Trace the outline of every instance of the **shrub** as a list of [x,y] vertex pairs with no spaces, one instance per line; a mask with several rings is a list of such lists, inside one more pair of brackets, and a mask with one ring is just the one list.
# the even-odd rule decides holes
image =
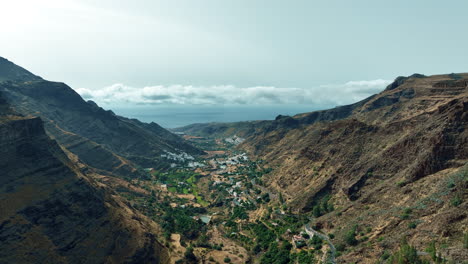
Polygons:
[[457,207],[462,203],[462,199],[458,194],[453,198],[452,198],[450,202],[452,206]]
[[346,247],[345,244],[339,243],[341,244],[337,244],[336,247],[335,247],[338,252],[344,251]]
[[395,184],[399,187],[402,187],[406,185],[406,182],[404,181],[400,181]]
[[321,214],[320,206],[317,206],[317,205],[313,207],[313,213],[314,217],[319,217],[323,214]]
[[468,249],[468,233],[464,233],[463,238],[463,244],[465,249]]
[[355,239],[357,226],[355,226],[352,228],[346,233],[344,239],[347,244],[353,246],[358,244],[358,242],[356,238]]
[[185,259],[189,260],[190,261],[195,261],[197,260],[196,257],[193,252],[193,248],[192,247],[188,247],[186,250],[186,251],[184,255]]
[[398,264],[402,263],[403,264],[407,263],[416,264],[422,264],[429,263],[420,259],[418,255],[417,256],[417,252],[416,248],[408,244],[408,243],[405,237],[401,242],[399,250],[392,255],[387,262],[387,263],[394,264]]
[[402,215],[400,217],[403,219],[409,219],[410,217],[411,212],[412,214],[412,209],[410,208],[405,208],[403,211]]
[[417,227],[417,223],[416,222],[412,222],[408,224],[408,227],[412,229],[415,229]]
[[316,235],[314,235],[310,241],[310,243],[314,248],[315,249],[320,249],[323,243],[323,240],[319,237]]
[[228,257],[225,257],[224,260],[225,263],[230,263],[231,261],[232,260]]
[[383,260],[387,260],[391,255],[387,250],[385,250],[380,258]]

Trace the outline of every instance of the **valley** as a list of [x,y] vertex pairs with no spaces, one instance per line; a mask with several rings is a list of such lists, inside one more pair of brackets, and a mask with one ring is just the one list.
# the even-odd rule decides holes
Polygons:
[[0,262],[37,263],[74,263],[87,262],[110,263],[239,263],[279,264],[330,263],[462,263],[468,258],[468,73],[427,76],[419,74],[397,78],[382,92],[350,105],[291,116],[278,115],[274,120],[195,124],[169,131],[154,123],[145,123],[117,115],[83,99],[66,84],[47,81],[4,59],[0,59],[0,153],[0,191]]
[[[315,237],[311,227],[305,228],[312,214],[293,214],[280,195],[265,188],[262,180],[263,176],[273,171],[261,161],[251,161],[246,154],[234,149],[241,142],[242,138],[209,139],[185,135],[195,146],[202,146],[207,149],[207,154],[196,159],[181,159],[171,158],[173,169],[165,173],[148,167],[148,180],[131,180],[127,185],[116,188],[130,203],[162,226],[164,241],[172,251],[175,263],[190,261],[208,263],[241,263],[252,262],[271,263],[281,261],[276,263],[316,263],[316,259],[333,259],[328,242],[320,235]],[[325,207],[333,207],[329,202]]]
[[[310,226],[328,236],[336,249],[336,262],[341,263],[396,263],[395,258],[410,258],[399,254],[416,254],[409,263],[422,263],[436,261],[436,256],[429,257],[427,251],[437,251],[437,255],[446,262],[457,262],[468,258],[465,241],[468,237],[466,206],[468,171],[468,133],[467,74],[455,74],[428,76],[414,74],[407,77],[399,77],[382,92],[354,104],[325,110],[288,116],[278,116],[275,120],[229,123],[195,124],[174,130],[198,137],[226,138],[236,136],[244,138],[235,149],[247,153],[251,160],[259,159],[272,170],[261,178],[264,188],[270,192],[281,193],[281,199],[292,214],[311,217]],[[330,208],[322,204],[331,204]]]

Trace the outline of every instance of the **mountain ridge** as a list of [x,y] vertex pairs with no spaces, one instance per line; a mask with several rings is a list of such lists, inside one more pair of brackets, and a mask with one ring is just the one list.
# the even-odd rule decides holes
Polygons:
[[37,117],[27,117],[16,115],[12,112],[0,111],[0,118],[0,155],[0,167],[2,171],[0,179],[0,190],[2,194],[0,201],[0,241],[0,263],[80,263],[84,262],[135,263],[147,262],[168,263],[168,250],[155,239],[154,235],[159,228],[153,223],[130,207],[105,186],[96,182],[87,175],[81,173],[75,162],[72,162],[61,147],[46,135],[42,120]]
[[[468,73],[426,76],[418,75],[398,78],[383,91],[352,105],[290,116],[278,116],[276,120],[222,124],[193,125],[176,130],[195,136],[207,136],[207,131],[215,131],[214,138],[224,138],[235,134],[246,139],[236,147],[273,170],[261,179],[266,187],[281,194],[286,206],[298,214],[314,214],[312,224],[323,232],[335,234],[335,242],[342,248],[351,248],[339,257],[337,261],[346,262],[373,263],[389,248],[395,250],[403,237],[419,248],[425,248],[433,241],[448,245],[441,252],[450,259],[468,259],[468,254],[463,248],[463,233],[456,230],[467,232],[468,220],[467,184],[468,180]],[[346,236],[353,230],[359,230],[353,243],[347,245]],[[334,212],[322,211],[322,204],[324,200],[334,205]]]
[[46,81],[39,77],[35,78],[29,76],[21,80],[6,80],[9,72],[20,71],[21,68],[8,61],[3,60],[3,65],[0,69],[0,75],[4,81],[0,83],[0,92],[7,101],[12,105],[16,112],[26,115],[40,116],[45,122],[47,132],[88,164],[102,170],[126,176],[135,177],[140,166],[149,167],[167,166],[159,156],[167,151],[176,153],[185,152],[193,155],[204,154],[202,151],[191,145],[178,136],[168,131],[156,124],[147,124],[116,115],[111,111],[107,111],[93,103],[84,101],[79,94],[64,83]]

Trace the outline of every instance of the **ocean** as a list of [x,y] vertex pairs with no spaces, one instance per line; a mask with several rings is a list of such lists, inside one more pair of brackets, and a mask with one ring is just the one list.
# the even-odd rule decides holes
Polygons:
[[183,105],[179,106],[141,106],[127,107],[103,107],[109,109],[122,116],[139,119],[144,122],[154,122],[166,128],[175,128],[184,126],[195,123],[224,122],[250,121],[255,120],[272,120],[279,115],[291,115],[318,110],[324,108],[319,108],[309,105],[291,105],[269,106],[188,106]]

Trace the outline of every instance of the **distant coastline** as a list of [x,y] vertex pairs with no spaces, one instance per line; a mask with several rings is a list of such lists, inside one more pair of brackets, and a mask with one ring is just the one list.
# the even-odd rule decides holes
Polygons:
[[[321,109],[310,105],[283,105],[279,106],[207,106],[203,107],[197,106],[187,106],[165,107],[156,106],[124,107],[115,107],[109,108],[117,114],[131,118],[135,118],[145,122],[155,122],[165,128],[174,128],[184,126],[195,123],[224,122],[250,121],[253,120],[273,120],[278,114],[287,115],[292,115],[300,113],[309,112]],[[107,106],[103,108],[109,109]]]

